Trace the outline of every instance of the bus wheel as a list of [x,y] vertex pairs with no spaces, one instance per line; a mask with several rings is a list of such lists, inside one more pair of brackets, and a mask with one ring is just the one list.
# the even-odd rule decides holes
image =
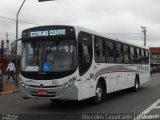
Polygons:
[[139,78],[137,75],[135,79],[135,84],[133,88],[133,92],[134,90],[135,92],[139,90],[140,85]]
[[98,82],[96,88],[95,96],[93,100],[94,104],[98,104],[101,103],[104,97],[103,98],[104,92],[103,90],[104,90],[102,86],[102,83],[100,82]]

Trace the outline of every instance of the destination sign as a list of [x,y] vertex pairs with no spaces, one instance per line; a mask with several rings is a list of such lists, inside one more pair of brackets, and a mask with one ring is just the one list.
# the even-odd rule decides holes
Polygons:
[[30,37],[39,37],[48,36],[52,36],[65,35],[66,34],[66,30],[64,29],[60,29],[58,30],[50,30],[40,31],[36,31],[30,32]]
[[41,27],[36,27],[24,30],[22,33],[22,41],[27,39],[30,38],[34,39],[38,38],[39,41],[41,37],[42,38],[47,38],[47,40],[49,36],[49,39],[55,37],[53,38],[58,38],[62,37],[68,39],[75,39],[75,32],[73,27],[69,26],[39,26]]

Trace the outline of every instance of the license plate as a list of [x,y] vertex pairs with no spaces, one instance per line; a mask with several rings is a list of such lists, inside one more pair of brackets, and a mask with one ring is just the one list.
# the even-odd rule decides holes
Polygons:
[[48,94],[48,91],[43,90],[39,90],[38,93],[38,95],[45,96]]

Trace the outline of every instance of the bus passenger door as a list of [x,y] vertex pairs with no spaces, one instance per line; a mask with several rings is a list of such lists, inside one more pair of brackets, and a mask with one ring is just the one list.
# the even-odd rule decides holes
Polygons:
[[78,54],[79,70],[79,74],[81,78],[82,83],[81,86],[81,94],[83,97],[84,98],[88,98],[90,96],[90,92],[92,91],[91,87],[93,83],[92,81],[91,74],[93,74],[93,71],[91,66],[93,57],[92,42],[92,35],[84,32],[80,32],[78,36]]

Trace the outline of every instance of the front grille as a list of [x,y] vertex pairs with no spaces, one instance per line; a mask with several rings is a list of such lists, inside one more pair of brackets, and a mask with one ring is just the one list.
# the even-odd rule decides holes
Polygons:
[[40,97],[55,97],[57,95],[48,95],[44,96],[38,95],[33,95],[31,96]]
[[30,87],[39,88],[55,88],[59,86],[45,86],[41,87],[41,86],[29,85]]

